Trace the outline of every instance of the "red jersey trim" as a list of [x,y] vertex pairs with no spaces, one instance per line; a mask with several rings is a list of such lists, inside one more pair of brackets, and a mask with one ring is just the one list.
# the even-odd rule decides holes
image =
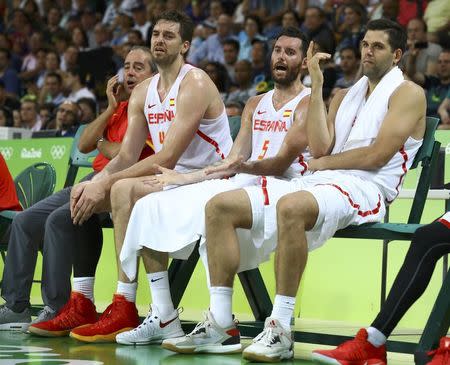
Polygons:
[[378,214],[379,211],[381,206],[381,197],[379,193],[378,196],[378,201],[376,207],[370,210],[364,211],[359,210],[360,206],[359,204],[353,201],[348,192],[344,190],[339,186],[335,184],[317,184],[320,185],[329,185],[334,187],[338,190],[345,196],[346,196],[350,204],[353,208],[358,210],[357,213],[359,216],[366,217],[366,216]]
[[225,159],[225,157],[223,153],[221,151],[219,146],[217,142],[199,130],[196,131],[197,135],[208,143],[215,147],[215,150],[217,154],[219,154],[222,159]]

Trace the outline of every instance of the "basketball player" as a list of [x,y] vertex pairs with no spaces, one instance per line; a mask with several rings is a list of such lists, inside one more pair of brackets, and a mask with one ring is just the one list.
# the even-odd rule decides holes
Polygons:
[[[277,237],[275,265],[276,281],[276,295],[271,316],[266,319],[264,330],[244,352],[244,358],[255,361],[273,362],[294,357],[290,326],[298,286],[305,266],[309,250],[319,247],[338,230],[349,225],[383,220],[386,206],[397,196],[399,187],[422,142],[425,126],[426,103],[423,90],[415,84],[405,80],[397,65],[405,48],[406,34],[399,24],[383,19],[369,22],[361,47],[364,77],[350,89],[338,93],[333,100],[327,117],[322,97],[323,75],[317,63],[309,66],[312,83],[309,123],[336,122],[336,132],[326,143],[333,144],[332,154],[310,161],[309,166],[316,173],[288,182],[269,180],[266,189],[269,205],[250,199],[257,190],[253,187],[216,196],[207,204],[206,215],[208,260],[211,283],[211,303],[207,319],[196,327],[195,331],[185,338],[164,341],[162,346],[180,352],[200,346],[212,345],[223,339],[216,333],[222,333],[232,322],[231,300],[233,279],[239,263],[234,253],[238,244],[234,232],[236,228],[251,228],[255,246],[262,240]],[[322,59],[330,56],[322,54]]]
[[[184,63],[184,57],[189,48],[193,30],[193,23],[185,14],[175,11],[169,11],[161,14],[155,23],[151,43],[151,53],[160,73],[136,86],[130,98],[128,110],[128,128],[119,153],[92,182],[76,185],[72,191],[71,198],[71,211],[74,224],[82,224],[94,212],[112,209],[115,240],[121,244],[131,209],[138,198],[158,189],[144,184],[145,177],[156,172],[155,163],[182,171],[201,168],[220,160],[229,153],[232,143],[225,108],[217,89],[211,80],[204,72]],[[82,311],[69,302],[55,320],[55,326],[48,326],[47,336],[69,335],[82,341],[93,342],[114,341],[118,332],[138,326],[138,313],[135,305],[136,283],[131,283],[119,270],[119,281],[117,291],[113,298],[113,302],[95,324],[91,324],[95,307],[90,305],[90,312]],[[153,156],[137,162],[138,153],[142,146],[149,131],[156,152]],[[80,293],[89,299],[92,295],[94,282],[93,277],[78,278],[85,283],[79,287]]]

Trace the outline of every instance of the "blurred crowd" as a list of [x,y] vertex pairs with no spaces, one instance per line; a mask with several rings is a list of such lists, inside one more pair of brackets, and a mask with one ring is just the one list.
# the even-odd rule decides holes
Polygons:
[[[300,27],[315,44],[315,49],[333,55],[324,66],[324,98],[329,101],[337,90],[353,85],[360,76],[360,57],[359,46],[368,20],[384,17],[397,21],[408,31],[408,47],[400,65],[406,76],[423,87],[427,97],[428,106],[427,115],[441,117],[441,128],[450,128],[450,34],[450,0],[296,0],[109,0],[0,0],[0,126],[29,128],[34,132],[45,130],[56,130],[58,135],[69,136],[74,134],[78,125],[91,122],[107,105],[105,92],[107,80],[115,74],[123,75],[123,61],[130,48],[136,45],[149,45],[154,18],[162,11],[172,9],[184,10],[194,21],[196,26],[187,62],[202,68],[212,79],[221,93],[229,116],[240,115],[248,98],[273,88],[270,72],[270,54],[274,39],[281,28],[290,25]],[[309,85],[309,77],[305,71],[303,78],[303,84]]]

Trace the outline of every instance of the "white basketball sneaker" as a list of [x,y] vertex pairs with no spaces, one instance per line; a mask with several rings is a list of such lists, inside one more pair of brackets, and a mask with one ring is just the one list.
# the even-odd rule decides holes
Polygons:
[[121,333],[116,336],[116,342],[120,344],[131,345],[160,344],[164,339],[184,336],[184,331],[182,330],[179,315],[182,311],[182,309],[175,309],[170,315],[165,318],[161,318],[158,308],[153,304],[151,304],[149,313],[142,323],[135,329]]
[[243,351],[243,356],[246,360],[261,362],[277,362],[286,359],[291,359],[294,355],[294,343],[291,338],[291,331],[284,329],[278,320],[269,317],[265,321],[264,331],[254,338],[253,343]]
[[179,353],[219,353],[223,354],[228,353],[234,353],[241,352],[242,348],[240,341],[240,333],[235,324],[227,328],[221,328],[214,319],[211,312],[207,311],[205,314],[205,320],[197,324],[193,331],[189,334],[183,337],[164,340],[161,347]]

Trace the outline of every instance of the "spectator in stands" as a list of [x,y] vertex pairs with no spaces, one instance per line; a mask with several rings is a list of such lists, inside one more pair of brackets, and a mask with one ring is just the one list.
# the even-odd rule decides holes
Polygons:
[[111,38],[111,34],[109,28],[105,25],[101,23],[97,23],[94,27],[94,41],[96,45],[96,47],[110,47]]
[[285,11],[282,16],[281,25],[282,28],[286,28],[290,26],[299,28],[301,23],[300,20],[299,16],[295,10],[290,9],[286,11]]
[[88,7],[83,9],[80,15],[81,26],[85,33],[87,37],[88,43],[88,48],[94,48],[98,46],[96,43],[94,33],[94,28],[96,24],[96,19],[95,12],[91,9]]
[[409,20],[407,27],[407,32],[408,38],[407,45],[408,49],[405,54],[400,65],[401,67],[408,76],[412,78],[417,73],[424,75],[436,75],[437,64],[437,60],[442,49],[439,45],[427,41],[427,26],[423,19],[417,18]]
[[226,112],[228,117],[239,116],[241,116],[244,107],[241,103],[237,102],[233,102],[233,103],[226,104]]
[[77,103],[81,110],[80,124],[87,124],[94,120],[96,117],[96,113],[97,105],[95,101],[91,98],[80,98]]
[[48,9],[46,25],[43,32],[43,37],[46,43],[51,43],[54,35],[57,34],[67,34],[66,30],[65,30],[60,26],[60,22],[62,18],[61,11],[59,7],[55,5],[51,5],[49,9]]
[[225,101],[225,104],[234,103],[238,103],[245,104],[250,97],[256,95],[256,89],[253,83],[252,67],[251,63],[247,60],[241,60],[236,63],[235,68],[236,87],[230,89],[230,91]]
[[268,54],[269,50],[268,49],[267,42],[262,41],[258,39],[255,39],[252,44],[252,60],[253,80],[253,84],[257,84],[262,81],[270,79],[271,75],[270,66],[268,60]]
[[127,37],[127,43],[132,46],[141,46],[145,44],[143,39],[142,34],[139,30],[135,29],[132,29],[128,32]]
[[151,23],[146,17],[146,8],[144,4],[140,2],[139,2],[131,9],[132,11],[132,15],[134,22],[134,29],[139,30],[141,33],[142,37],[144,40],[144,42],[146,42],[150,39],[148,38],[150,27],[151,29]]
[[38,87],[38,88],[42,88],[44,86],[44,82],[47,75],[51,73],[59,73],[60,75],[60,60],[59,55],[56,51],[52,50],[50,50],[46,53],[45,60],[45,71],[41,72],[38,78],[36,83]]
[[49,124],[53,117],[55,106],[51,103],[46,103],[42,105],[41,104],[39,111],[39,117],[41,121],[42,125],[42,129],[51,129]]
[[5,86],[4,82],[0,79],[0,107],[4,107],[8,108],[11,112],[14,109],[19,109],[20,107],[20,103],[17,98],[10,95],[6,92]]
[[42,52],[43,42],[43,37],[42,33],[38,32],[34,32],[28,40],[28,48],[29,52],[24,58],[22,64],[21,71],[19,77],[23,80],[29,79],[35,77],[39,74],[40,70],[40,66],[38,62],[38,51]]
[[63,57],[61,61],[61,67],[60,67],[62,71],[66,71],[69,69],[76,67],[78,64],[78,56],[79,52],[78,48],[74,45],[69,45],[65,51],[63,55]]
[[187,61],[195,65],[199,65],[203,60],[210,61],[216,61],[224,64],[223,43],[224,41],[232,36],[231,29],[231,17],[225,14],[221,14],[217,21],[217,33],[210,36],[192,53],[187,56]]
[[14,125],[18,127],[31,129],[31,131],[38,131],[42,129],[42,125],[41,121],[39,117],[39,107],[37,101],[36,95],[26,95],[21,99],[20,116],[21,120],[20,121],[21,125]]
[[395,22],[399,13],[399,4],[398,0],[382,0],[378,5],[374,6],[369,15],[370,20],[374,20],[378,19],[385,18],[389,19]]
[[21,127],[22,123],[21,114],[20,108],[18,109],[14,109],[12,110],[13,122],[13,127]]
[[81,110],[76,102],[69,101],[65,101],[57,108],[54,123],[50,122],[52,129],[56,129],[61,131],[61,137],[72,137],[75,135],[78,128],[78,123],[81,116]]
[[344,6],[344,19],[342,24],[338,28],[338,33],[340,33],[342,37],[340,42],[337,47],[338,52],[344,47],[351,46],[355,48],[359,48],[361,40],[363,39],[365,31],[364,25],[365,23],[365,14],[366,16],[365,8],[357,2],[353,2],[349,4]]
[[55,72],[49,72],[45,78],[44,85],[41,90],[39,96],[39,104],[47,103],[51,102],[57,106],[63,102],[65,98],[62,92],[62,79],[61,75]]
[[352,47],[346,47],[341,49],[340,54],[340,63],[341,77],[338,78],[334,86],[338,88],[348,88],[352,86],[357,80],[356,79],[358,72],[360,62],[360,58],[359,51]]
[[112,0],[107,7],[102,20],[102,23],[106,25],[110,28],[115,21],[120,11],[126,11],[123,7],[124,3],[126,3],[126,2],[119,0]]
[[239,51],[239,42],[234,39],[229,39],[224,41],[223,45],[224,61],[224,65],[227,70],[230,79],[232,83],[235,83],[235,65],[238,59]]
[[5,89],[7,93],[13,96],[18,97],[20,94],[20,80],[17,73],[14,69],[10,67],[10,59],[11,59],[9,50],[4,48],[0,48],[0,79],[3,83]]
[[262,34],[262,24],[261,19],[257,16],[253,15],[249,15],[245,17],[244,24],[244,29],[240,32],[238,36],[239,42],[239,60],[243,60],[243,59],[251,61],[251,57],[252,41],[255,39],[259,39],[265,42],[266,38]]
[[221,96],[222,100],[225,100],[227,96],[229,87],[229,81],[228,74],[225,67],[222,63],[218,62],[209,62],[205,65],[204,70],[215,84]]
[[77,103],[81,98],[92,98],[95,102],[96,98],[95,95],[86,87],[84,74],[82,75],[80,68],[76,66],[68,70],[65,76],[64,83],[65,88],[70,91],[69,95],[67,96],[67,100]]
[[221,1],[217,0],[211,0],[209,6],[209,15],[207,19],[207,21],[208,21],[214,24],[217,24],[219,20],[220,15],[224,14],[225,12]]
[[121,45],[129,40],[127,38],[128,33],[133,27],[134,23],[132,17],[121,11],[116,18],[116,20],[112,26],[113,34],[113,38],[111,42],[112,47],[113,46]]
[[336,45],[334,35],[332,31],[328,26],[326,20],[326,14],[320,7],[312,6],[307,8],[305,14],[305,19],[302,28],[306,33],[309,39],[321,44],[323,48],[324,52],[334,55]]
[[425,75],[416,74],[413,80],[425,88],[427,100],[427,116],[439,117],[437,112],[440,105],[447,96],[450,89],[450,49],[444,49],[439,55],[437,67],[437,77]]
[[72,31],[72,43],[77,47],[78,51],[83,51],[88,49],[89,47],[89,40],[87,35],[83,28],[76,26]]

